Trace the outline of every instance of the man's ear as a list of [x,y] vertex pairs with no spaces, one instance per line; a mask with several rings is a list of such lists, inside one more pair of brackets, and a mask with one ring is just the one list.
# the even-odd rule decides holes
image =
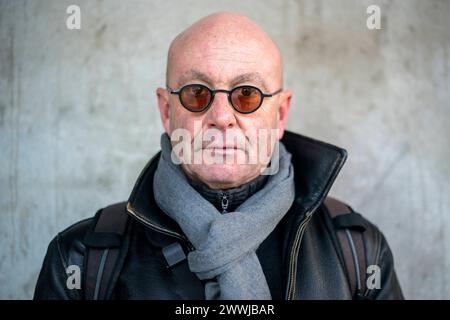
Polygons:
[[279,112],[278,123],[279,132],[278,137],[279,141],[283,137],[286,124],[287,124],[288,114],[290,109],[292,96],[292,91],[290,90],[286,90],[281,93],[282,94],[280,106],[278,112]]
[[170,124],[169,103],[169,94],[166,90],[162,88],[158,88],[156,91],[158,103],[158,106],[162,123],[163,126],[167,134],[170,136],[171,132],[170,131]]

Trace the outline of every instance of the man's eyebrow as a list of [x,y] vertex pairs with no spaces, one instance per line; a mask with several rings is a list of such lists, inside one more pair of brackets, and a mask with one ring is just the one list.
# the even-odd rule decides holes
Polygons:
[[190,69],[182,74],[178,80],[178,86],[182,86],[183,85],[187,82],[191,80],[200,80],[209,84],[212,85],[213,81],[205,74],[194,69]]
[[249,82],[257,84],[261,86],[263,90],[267,91],[267,87],[263,77],[257,72],[250,72],[252,73],[248,73],[242,74],[232,79],[231,83],[231,87],[235,87],[237,85],[245,82]]

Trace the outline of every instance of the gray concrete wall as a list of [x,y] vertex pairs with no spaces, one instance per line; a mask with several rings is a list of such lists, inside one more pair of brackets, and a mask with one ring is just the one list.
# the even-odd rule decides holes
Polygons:
[[[197,19],[214,11],[231,10],[247,14],[265,28],[278,42],[285,56],[286,86],[295,91],[288,128],[348,148],[349,160],[331,193],[348,201],[383,230],[394,252],[398,274],[407,298],[450,298],[450,238],[449,234],[450,180],[450,1],[349,1],[177,1],[40,1],[0,0],[0,298],[31,298],[35,283],[48,243],[57,232],[80,219],[92,216],[98,208],[113,202],[126,199],[141,168],[158,148],[159,135],[162,130],[156,105],[155,88],[164,84],[165,57],[169,42],[178,32]],[[378,4],[382,11],[382,30],[368,30],[366,26],[366,7],[371,4]],[[81,8],[82,30],[66,29],[66,9],[69,4],[78,4]]]

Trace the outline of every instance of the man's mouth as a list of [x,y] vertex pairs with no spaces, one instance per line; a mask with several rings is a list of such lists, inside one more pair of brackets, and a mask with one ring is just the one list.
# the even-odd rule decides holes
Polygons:
[[239,143],[234,142],[234,143],[229,144],[223,143],[218,144],[210,143],[206,145],[204,143],[203,148],[203,149],[219,151],[230,151],[243,150]]
[[208,149],[225,150],[234,150],[241,149],[236,146],[209,146],[203,149]]
[[221,147],[208,147],[203,150],[208,150],[213,152],[216,153],[229,153],[236,152],[239,150],[243,150],[235,146],[225,146]]

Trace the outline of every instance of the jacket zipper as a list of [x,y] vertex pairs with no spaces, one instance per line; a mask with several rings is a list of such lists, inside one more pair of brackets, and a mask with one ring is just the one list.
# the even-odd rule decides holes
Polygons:
[[[162,227],[152,223],[146,219],[140,214],[131,206],[130,202],[128,202],[126,208],[129,214],[141,222],[145,225],[157,231],[162,233],[176,238],[183,241],[186,245],[189,251],[193,251],[195,248],[187,238],[180,234],[171,230]],[[157,157],[160,157],[161,151],[152,157],[150,161],[147,164],[144,169],[139,176],[136,185],[139,183],[144,173]]]
[[193,251],[194,247],[186,237],[178,233],[160,226],[152,223],[146,219],[143,218],[130,204],[131,203],[127,203],[127,210],[129,213],[131,215],[141,222],[145,225],[153,229],[154,230],[159,232],[176,238],[183,241],[186,245],[187,246],[189,251]]
[[221,201],[222,213],[227,213],[228,206],[229,204],[229,200],[227,194],[223,193],[221,195]]
[[312,214],[315,211],[311,211],[305,215],[306,217],[301,223],[297,230],[292,248],[290,255],[290,260],[289,273],[287,293],[287,300],[294,300],[294,292],[296,283],[297,265],[299,250],[302,239],[307,225],[311,218]]

